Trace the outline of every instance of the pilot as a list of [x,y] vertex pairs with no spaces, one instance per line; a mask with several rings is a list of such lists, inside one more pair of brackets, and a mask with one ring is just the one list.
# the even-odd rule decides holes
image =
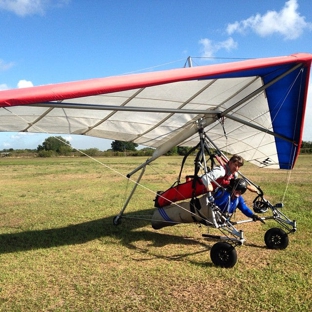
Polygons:
[[232,179],[228,187],[224,190],[220,188],[215,192],[214,197],[214,204],[221,210],[222,214],[229,218],[233,215],[237,208],[245,215],[253,219],[253,221],[263,221],[258,215],[254,214],[251,210],[246,204],[242,196],[241,195],[245,193],[247,189],[247,184],[245,180],[241,178],[237,179]]

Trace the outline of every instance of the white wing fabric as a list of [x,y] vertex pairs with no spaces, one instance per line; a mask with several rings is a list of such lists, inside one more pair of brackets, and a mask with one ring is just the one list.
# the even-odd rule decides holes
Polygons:
[[0,131],[21,132],[33,132],[86,135],[114,140],[131,141],[140,145],[156,148],[155,154],[161,154],[176,145],[195,146],[198,142],[197,130],[200,123],[204,129],[211,140],[215,142],[219,149],[232,154],[237,153],[258,166],[269,166],[273,168],[292,169],[300,149],[312,57],[310,54],[296,54],[289,56],[251,60],[214,65],[97,79],[2,91],[0,93]]

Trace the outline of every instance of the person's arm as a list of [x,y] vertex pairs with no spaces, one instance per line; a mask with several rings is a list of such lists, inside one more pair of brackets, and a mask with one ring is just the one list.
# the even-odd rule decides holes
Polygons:
[[237,208],[241,211],[242,211],[242,213],[248,217],[253,218],[254,216],[253,210],[252,212],[251,210],[246,204],[242,196],[241,197],[240,195],[238,204]]
[[246,204],[242,196],[239,197],[239,202],[237,207],[248,217],[252,218],[254,222],[255,221],[261,221],[262,223],[266,223],[256,214],[254,214]]
[[202,181],[206,187],[208,192],[212,192],[213,190],[212,182],[216,180],[221,177],[225,176],[225,170],[224,168],[220,166],[221,167],[215,167],[210,171],[202,175],[201,178]]
[[247,189],[252,192],[257,193],[258,193],[258,191],[256,187],[255,187],[251,184],[247,184]]

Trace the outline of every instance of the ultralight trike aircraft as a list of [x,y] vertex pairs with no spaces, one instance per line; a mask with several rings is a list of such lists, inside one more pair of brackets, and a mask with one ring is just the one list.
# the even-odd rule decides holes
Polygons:
[[[114,140],[127,141],[155,149],[152,156],[128,174],[128,179],[135,173],[141,171],[132,191],[119,214],[112,220],[115,225],[120,224],[125,210],[136,188],[144,173],[146,166],[175,146],[193,146],[196,153],[194,175],[186,183],[181,183],[180,176],[176,185],[164,192],[156,194],[155,202],[156,206],[151,225],[156,228],[181,222],[182,214],[184,223],[195,222],[220,230],[222,235],[213,235],[220,240],[211,248],[211,258],[214,264],[225,267],[232,267],[237,261],[235,247],[244,243],[244,233],[236,228],[239,224],[252,221],[250,219],[233,222],[212,205],[203,204],[205,197],[197,187],[199,171],[208,172],[214,166],[206,164],[209,160],[226,161],[227,154],[239,154],[247,161],[261,168],[270,168],[292,170],[300,151],[306,106],[312,55],[303,53],[288,56],[256,59],[205,66],[183,68],[147,73],[95,79],[12,90],[0,91],[0,131],[69,134],[92,136]],[[282,204],[273,205],[264,198],[262,190],[246,177],[242,177],[250,184],[254,185],[258,190],[258,195],[254,202],[254,211],[263,215],[260,219],[264,222],[269,219],[275,220],[281,228],[274,227],[265,233],[265,242],[268,248],[284,249],[288,244],[288,233],[296,231],[296,222],[289,219],[281,211]],[[190,187],[191,196],[186,196],[179,188]],[[172,197],[174,192],[180,196]]]
[[[228,158],[217,147],[204,132],[202,128],[199,128],[199,132],[200,142],[184,156],[181,167],[180,173],[175,183],[170,188],[165,191],[159,191],[154,199],[156,208],[152,217],[152,227],[157,230],[165,227],[183,223],[195,223],[219,230],[224,235],[216,235],[205,233],[202,237],[220,240],[220,242],[215,243],[211,249],[210,253],[211,259],[216,266],[229,268],[234,266],[237,261],[237,255],[235,247],[241,245],[245,242],[244,232],[234,227],[240,224],[256,221],[250,218],[233,222],[230,215],[221,211],[215,203],[207,203],[206,193],[208,193],[199,173],[208,173],[215,164],[216,159],[219,165],[223,166],[228,162]],[[282,202],[274,205],[264,198],[264,194],[260,187],[259,187],[240,172],[238,173],[250,184],[256,187],[258,194],[253,202],[253,209],[255,213],[264,215],[259,219],[263,224],[267,220],[275,220],[282,228],[274,227],[267,230],[264,236],[265,245],[270,249],[285,249],[289,244],[288,234],[296,232],[296,220],[291,220],[279,209],[283,207]],[[197,152],[194,162],[194,175],[186,175],[186,182],[181,182],[183,165],[187,157],[196,150]],[[125,210],[133,194],[136,187],[140,181],[143,175],[140,175],[138,180],[120,213],[113,220],[114,225],[119,225]],[[226,191],[217,181],[213,181],[218,185],[218,190]],[[211,167],[207,166],[210,159]],[[146,170],[143,167],[141,174]]]

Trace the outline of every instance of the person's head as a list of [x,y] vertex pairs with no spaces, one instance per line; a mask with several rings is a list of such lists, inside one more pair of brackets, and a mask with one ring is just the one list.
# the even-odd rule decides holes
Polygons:
[[241,178],[237,178],[239,179],[231,179],[230,184],[228,188],[228,190],[231,194],[233,196],[238,197],[246,192],[247,188],[247,184],[245,180]]
[[240,156],[235,154],[235,155],[232,156],[228,162],[229,169],[232,174],[239,171],[240,167],[242,167],[244,163],[244,159]]

